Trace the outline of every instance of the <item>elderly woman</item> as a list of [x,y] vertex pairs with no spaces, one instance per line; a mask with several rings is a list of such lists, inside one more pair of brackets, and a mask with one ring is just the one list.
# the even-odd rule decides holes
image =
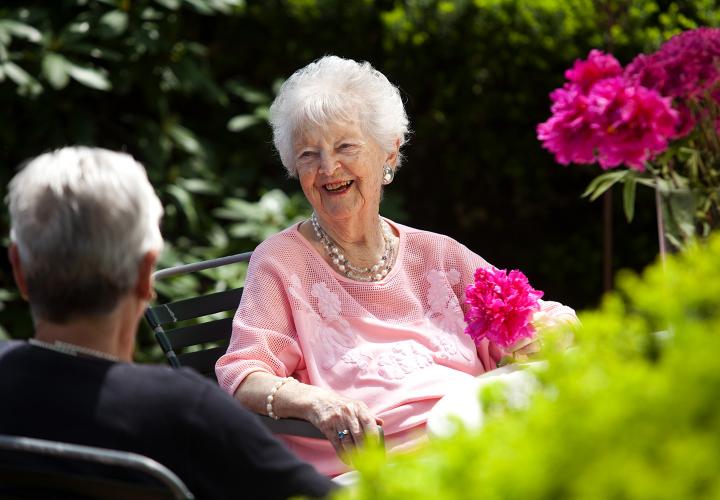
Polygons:
[[[232,338],[227,352],[215,366],[220,384],[246,406],[272,417],[296,417],[310,421],[326,435],[329,441],[287,437],[288,446],[327,475],[337,475],[348,469],[339,459],[382,424],[388,451],[407,449],[421,439],[429,410],[453,386],[494,368],[502,353],[497,347],[486,342],[478,346],[464,332],[464,290],[478,267],[489,265],[479,256],[449,237],[403,226],[378,215],[383,188],[392,182],[401,161],[400,149],[408,133],[408,121],[398,89],[369,64],[327,56],[297,71],[282,87],[270,111],[275,146],[288,173],[298,179],[314,211],[310,219],[290,227],[259,245],[250,262],[244,294],[234,320]],[[548,316],[574,318],[572,310],[547,301],[543,306]]]

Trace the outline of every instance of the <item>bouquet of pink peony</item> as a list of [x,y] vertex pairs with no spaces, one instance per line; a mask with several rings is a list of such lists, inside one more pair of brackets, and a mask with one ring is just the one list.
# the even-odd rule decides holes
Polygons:
[[[568,82],[551,93],[552,116],[537,128],[538,137],[560,164],[599,164],[605,171],[625,165],[629,168],[603,173],[591,183],[584,195],[594,200],[617,182],[624,183],[625,212],[629,221],[633,218],[635,190],[638,183],[650,186],[663,195],[673,192],[691,192],[693,201],[685,207],[684,219],[672,215],[665,233],[679,247],[699,226],[704,235],[717,220],[720,203],[720,79],[720,28],[700,28],[679,34],[662,45],[658,51],[649,55],[639,55],[624,69],[612,55],[593,49],[586,60],[578,60],[565,74]],[[678,213],[682,206],[670,207]]]
[[540,309],[539,301],[544,292],[533,289],[525,275],[516,269],[508,272],[494,268],[477,268],[474,277],[474,282],[466,287],[466,302],[470,307],[465,316],[467,326],[465,332],[478,344],[485,338],[505,349],[515,346],[520,340],[532,338],[536,332],[532,323],[533,315]]

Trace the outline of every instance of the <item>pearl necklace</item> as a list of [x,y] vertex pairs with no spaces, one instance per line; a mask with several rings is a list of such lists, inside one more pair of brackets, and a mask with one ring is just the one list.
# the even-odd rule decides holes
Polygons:
[[339,247],[322,227],[319,222],[314,212],[311,217],[311,222],[316,236],[323,246],[332,263],[340,273],[351,279],[368,282],[373,281],[380,281],[386,276],[392,267],[392,263],[394,252],[388,228],[380,221],[381,230],[383,235],[383,254],[379,261],[373,265],[368,267],[358,267],[352,264],[342,253]]
[[99,358],[115,362],[120,362],[120,358],[101,351],[61,341],[55,341],[53,344],[32,338],[28,339],[28,343],[35,346],[51,350],[65,354],[78,357],[90,357]]

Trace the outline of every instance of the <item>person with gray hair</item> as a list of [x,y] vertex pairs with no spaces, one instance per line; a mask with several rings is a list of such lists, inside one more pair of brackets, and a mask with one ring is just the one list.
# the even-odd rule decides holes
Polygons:
[[235,498],[242,492],[251,492],[252,498],[286,498],[293,495],[326,496],[335,485],[290,453],[253,415],[211,382],[189,369],[173,370],[165,366],[132,364],[138,322],[153,293],[152,273],[163,243],[159,228],[162,207],[141,165],[127,154],[89,147],[67,147],[35,157],[11,180],[7,197],[11,221],[10,259],[17,285],[23,297],[29,301],[36,335],[28,341],[0,341],[0,433],[131,451],[153,458],[175,472],[198,498]]
[[[368,63],[328,55],[296,71],[281,88],[269,111],[275,146],[288,175],[297,179],[314,212],[311,217],[265,240],[253,253],[241,302],[234,318],[232,338],[226,354],[217,361],[216,372],[221,386],[250,408],[273,417],[295,417],[310,421],[324,433],[328,441],[286,436],[290,449],[331,477],[348,471],[346,455],[382,425],[388,451],[407,450],[422,441],[429,410],[448,390],[496,367],[504,351],[486,340],[477,345],[464,332],[464,291],[478,268],[490,265],[478,255],[447,236],[411,228],[379,215],[383,191],[392,183],[402,159],[401,148],[407,141],[410,126],[398,88]],[[575,319],[574,311],[557,303],[543,302],[547,322]],[[536,349],[536,343],[512,348],[526,352]]]

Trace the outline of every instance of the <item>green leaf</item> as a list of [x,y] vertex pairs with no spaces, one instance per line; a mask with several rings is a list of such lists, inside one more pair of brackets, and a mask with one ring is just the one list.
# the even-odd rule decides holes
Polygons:
[[31,75],[19,66],[11,61],[8,61],[4,63],[3,62],[2,66],[6,75],[19,86],[26,86],[31,84],[34,80]]
[[156,3],[170,10],[177,10],[179,9],[181,4],[180,0],[155,0]]
[[69,83],[69,68],[71,64],[69,62],[65,57],[56,53],[48,52],[45,55],[42,61],[42,70],[45,77],[52,86],[57,89],[62,89]]
[[220,193],[220,187],[218,183],[203,179],[191,178],[193,179],[178,179],[177,183],[189,192],[193,193],[211,195]]
[[229,82],[227,85],[227,89],[232,93],[242,98],[245,102],[253,104],[262,104],[267,103],[271,100],[268,95],[262,92],[250,88],[242,83],[236,82]]
[[13,20],[6,19],[4,20],[0,20],[0,31],[4,31],[19,38],[23,38],[34,43],[38,43],[42,41],[42,33],[32,26]]
[[99,70],[90,68],[85,68],[68,62],[69,64],[67,71],[72,78],[85,86],[99,90],[107,91],[111,90],[112,86],[105,73]]
[[168,130],[168,134],[177,145],[186,152],[192,154],[197,154],[201,152],[202,148],[200,143],[193,132],[183,126],[175,124]]
[[631,177],[625,180],[623,192],[623,204],[625,216],[627,221],[630,222],[633,220],[634,214],[636,191],[637,184],[634,178]]
[[253,115],[238,115],[229,120],[227,126],[228,130],[235,132],[239,132],[259,123],[263,120],[257,116]]
[[185,215],[191,227],[195,227],[198,222],[198,215],[191,196],[186,190],[177,185],[170,185],[167,187],[167,191],[177,202],[177,203]]
[[101,17],[99,21],[101,25],[106,27],[116,36],[122,34],[127,29],[128,23],[128,13],[118,10],[114,10],[109,12],[108,12]]
[[629,171],[625,170],[621,170],[604,173],[592,180],[581,197],[589,197],[590,201],[594,201],[616,183],[622,180],[625,176],[629,175]]

